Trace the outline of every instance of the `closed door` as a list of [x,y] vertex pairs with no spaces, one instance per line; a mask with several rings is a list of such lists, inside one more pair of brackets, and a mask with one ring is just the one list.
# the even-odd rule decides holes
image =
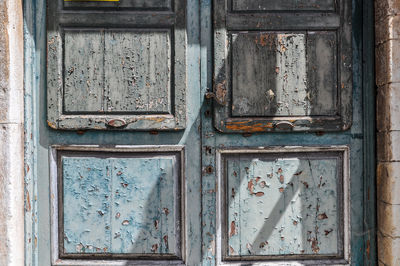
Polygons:
[[[362,3],[345,0],[335,1],[240,1],[128,0],[78,1],[56,0],[31,4],[36,19],[47,23],[31,25],[38,48],[27,47],[26,52],[36,56],[36,70],[40,92],[32,102],[38,108],[36,152],[35,175],[37,182],[37,219],[26,233],[37,234],[37,244],[29,256],[28,265],[254,265],[277,264],[357,265],[374,264],[372,237],[366,233],[375,220],[367,214],[374,188],[367,189],[370,174],[365,164],[373,155],[367,156],[365,140],[373,128],[366,126],[363,104],[363,83],[372,77],[363,77],[361,41],[369,41],[361,28]],[[32,21],[28,11],[25,19]]]

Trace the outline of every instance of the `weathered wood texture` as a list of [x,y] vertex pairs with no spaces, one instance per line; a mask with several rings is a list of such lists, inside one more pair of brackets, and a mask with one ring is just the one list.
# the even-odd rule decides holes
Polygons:
[[[183,129],[186,125],[186,36],[185,1],[176,0],[174,4],[175,11],[162,12],[156,10],[151,14],[145,10],[113,12],[106,9],[101,11],[101,3],[97,11],[84,8],[86,4],[96,4],[85,2],[68,2],[82,8],[78,10],[70,11],[59,9],[63,2],[50,0],[48,7],[48,28],[47,37],[48,41],[47,68],[48,125],[53,128],[74,130],[83,129],[174,130]],[[122,1],[120,5],[147,6],[144,2],[127,2]],[[169,5],[169,1],[158,1],[148,5]],[[102,12],[101,17],[95,12]]]
[[227,174],[226,178],[227,184],[226,198],[227,210],[227,219],[224,232],[227,242],[225,247],[226,257],[231,259],[243,257],[260,256],[295,256],[310,257],[326,256],[339,257],[343,249],[340,230],[343,225],[340,218],[340,197],[341,191],[340,186],[341,178],[338,174],[341,168],[337,158],[323,158],[297,157],[289,157],[263,158],[256,157],[252,158],[240,156],[227,159]]
[[81,114],[87,112],[126,113],[130,114],[143,113],[167,114],[171,113],[170,102],[171,64],[170,59],[170,31],[125,31],[100,29],[96,31],[90,30],[65,30],[64,81],[64,113],[76,112]]
[[70,0],[57,0],[64,2],[63,4],[64,8],[74,8],[78,9],[85,8],[92,8],[96,9],[103,8],[125,9],[142,10],[168,10],[171,8],[172,0],[122,0],[110,2],[86,2]]
[[63,241],[60,247],[60,258],[67,258],[97,255],[105,257],[112,256],[121,258],[126,257],[167,257],[181,259],[181,253],[180,186],[180,172],[179,157],[172,155],[136,155],[130,158],[125,155],[99,154],[95,156],[88,154],[61,156],[62,176],[59,183],[60,199],[59,207],[60,219],[60,237]]
[[[300,2],[275,1],[270,5],[265,1],[222,1],[215,1],[214,8],[215,29],[214,34],[214,92],[219,103],[214,106],[215,125],[220,132],[243,132],[290,131],[339,131],[348,129],[352,122],[351,108],[352,87],[351,64],[351,1],[343,0],[337,2],[323,1],[318,4],[311,1],[304,5]],[[283,10],[288,10],[284,13],[279,13]],[[233,11],[229,9],[231,3]],[[297,4],[305,8],[296,7]]]
[[322,10],[331,11],[335,10],[335,0],[301,0],[299,1],[285,0],[232,0],[232,11],[273,11],[277,10],[286,11],[288,10],[293,11],[306,11],[315,10],[320,11]]
[[246,117],[253,116],[296,116],[333,115],[337,114],[337,75],[336,36],[335,32],[282,33],[270,32],[260,32],[258,33],[233,33],[231,37],[232,61],[232,116]]

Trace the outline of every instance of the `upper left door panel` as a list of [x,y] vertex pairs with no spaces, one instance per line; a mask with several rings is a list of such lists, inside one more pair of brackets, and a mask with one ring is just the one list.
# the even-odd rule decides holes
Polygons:
[[186,49],[187,45],[186,30],[186,0],[132,0],[88,1],[56,0],[48,1],[47,20],[47,120],[49,126],[55,129],[74,130],[96,129],[101,130],[117,129],[122,130],[180,130],[186,127]]

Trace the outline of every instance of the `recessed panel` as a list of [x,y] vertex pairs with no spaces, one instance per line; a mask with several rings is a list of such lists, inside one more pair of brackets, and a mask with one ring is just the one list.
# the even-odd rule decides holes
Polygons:
[[167,10],[171,9],[171,0],[105,0],[107,1],[101,0],[59,0],[63,2],[64,8],[70,8],[79,9],[86,8],[84,9],[93,8],[103,8],[124,9],[149,10]]
[[335,10],[335,0],[232,0],[232,10],[235,11],[331,11]]
[[333,116],[337,114],[338,84],[337,75],[336,32],[323,31],[325,32],[271,32],[231,33],[232,91],[232,115],[239,117],[250,117],[255,116],[264,117],[307,116]]
[[107,30],[103,29],[89,30],[65,30],[64,39],[64,113],[94,113],[98,112],[109,113],[123,113],[170,114],[171,105],[171,53],[170,30]]
[[249,153],[223,155],[224,176],[223,180],[225,188],[223,207],[223,223],[222,240],[223,258],[227,260],[247,259],[251,260],[258,259],[300,258],[307,259],[339,259],[344,257],[343,218],[343,153],[334,151],[321,152],[253,154]]
[[180,185],[180,153],[155,154],[80,152],[67,152],[59,155],[60,173],[58,188],[59,192],[60,258],[75,258],[95,256],[104,257],[117,256],[123,258],[145,257],[154,258],[181,258],[181,226],[180,202],[181,198]]

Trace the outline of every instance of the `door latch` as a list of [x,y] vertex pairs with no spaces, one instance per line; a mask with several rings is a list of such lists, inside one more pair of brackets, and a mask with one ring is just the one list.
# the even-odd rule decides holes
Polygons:
[[205,97],[207,99],[214,99],[214,101],[218,104],[222,106],[225,106],[226,104],[225,97],[226,91],[225,89],[223,94],[216,92],[218,93],[210,92],[211,91],[206,92]]

